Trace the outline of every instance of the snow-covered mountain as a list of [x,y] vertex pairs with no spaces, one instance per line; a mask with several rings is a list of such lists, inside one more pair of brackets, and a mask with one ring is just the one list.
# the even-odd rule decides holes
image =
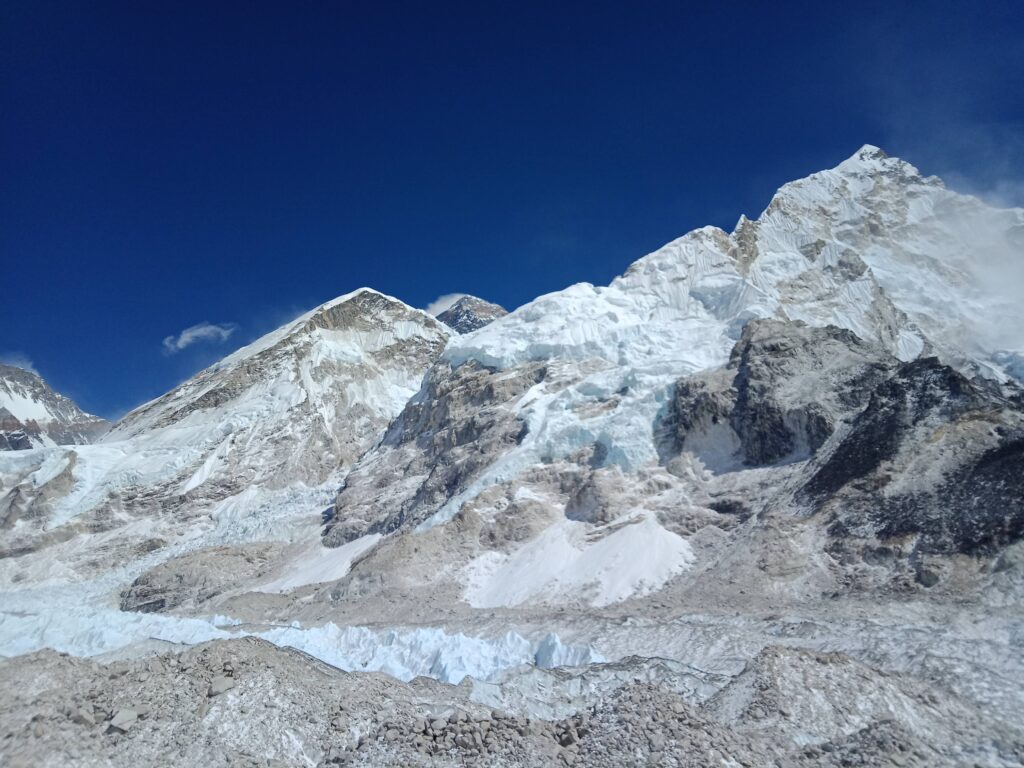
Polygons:
[[[607,287],[579,283],[511,311],[467,296],[436,318],[367,288],[327,302],[127,415],[97,445],[40,447],[0,455],[0,652],[22,653],[46,646],[80,655],[139,654],[210,640],[182,674],[201,674],[214,723],[253,724],[252,695],[275,653],[240,636],[296,647],[341,668],[466,682],[457,689],[383,686],[388,692],[340,714],[362,751],[341,751],[344,727],[308,728],[285,744],[254,735],[263,750],[295,762],[453,764],[490,755],[494,764],[630,764],[676,754],[713,755],[700,765],[876,765],[898,752],[907,764],[1009,766],[1024,761],[1024,734],[1010,714],[1024,707],[1024,664],[1012,645],[1024,630],[1024,401],[1019,381],[1024,319],[1019,299],[1024,210],[993,208],[867,145],[837,167],[782,186],[758,219],[741,218],[733,231],[699,228],[635,262]],[[456,701],[541,718],[505,743],[449,711]],[[307,692],[274,706],[308,720],[299,700],[321,701],[320,673],[291,670],[287,687]],[[195,723],[167,691],[156,707],[192,734],[208,728],[206,699]],[[150,722],[142,749],[158,755],[170,731]],[[206,668],[223,653],[246,660],[227,673]],[[369,711],[410,703],[379,723]],[[684,723],[660,731],[670,711]],[[60,664],[31,656],[30,669]],[[98,762],[113,753],[91,743]]]
[[[428,378],[423,398],[412,400],[380,445],[359,461],[339,495],[326,542],[336,544],[405,526],[422,531],[471,508],[493,518],[532,487],[531,504],[554,520],[577,503],[578,494],[613,493],[589,488],[593,483],[611,483],[630,514],[650,529],[634,544],[626,529],[589,544],[573,521],[557,522],[568,529],[551,543],[544,534],[531,539],[513,559],[560,563],[533,589],[575,601],[592,589],[595,559],[602,563],[630,557],[655,543],[666,555],[649,558],[627,587],[587,598],[600,602],[660,586],[689,567],[690,548],[651,516],[665,505],[700,509],[706,483],[676,479],[665,466],[667,414],[681,378],[726,366],[751,321],[760,318],[846,329],[873,346],[872,359],[878,367],[936,354],[947,364],[1004,381],[1010,376],[996,361],[1000,349],[1024,344],[1024,324],[1005,325],[1022,310],[989,288],[990,270],[1001,270],[1024,230],[1024,210],[997,210],[946,189],[937,178],[925,178],[909,164],[866,146],[838,167],[783,186],[757,221],[741,218],[732,234],[706,226],[637,261],[607,288],[580,284],[538,299],[472,333],[454,337]],[[743,465],[737,434],[724,430],[709,436],[690,473]],[[478,594],[498,556],[486,552],[465,571],[465,595]],[[500,568],[492,578],[504,582],[511,574]],[[559,481],[552,488],[551,467],[558,467]],[[385,483],[382,478],[396,475],[401,482]]]
[[1000,350],[1017,349],[1023,344],[1016,284],[993,289],[1007,274],[1019,277],[1019,257],[1024,244],[1024,209],[993,209],[976,198],[951,192],[935,177],[925,177],[906,161],[888,157],[876,147],[866,146],[837,167],[782,186],[757,221],[742,217],[731,234],[710,226],[695,230],[641,259],[606,288],[582,284],[541,297],[474,334],[454,340],[445,357],[457,364],[469,359],[506,368],[525,361],[552,358],[575,360],[595,358],[648,370],[672,366],[674,374],[723,364],[744,323],[754,317],[774,317],[848,328],[864,339],[877,340],[904,361],[935,352],[952,362],[998,367],[993,358]]
[[449,331],[433,318],[388,296],[363,288],[326,303],[221,360],[163,396],[132,411],[113,427],[103,443],[111,444],[144,436],[165,445],[213,447],[197,474],[190,475],[180,489],[184,494],[217,478],[273,486],[299,481],[316,485],[337,468],[347,466],[362,454],[417,390],[424,371],[443,350]]
[[[118,547],[137,545],[136,534],[151,546],[167,535],[181,535],[192,521],[201,529],[212,521],[220,527],[245,530],[223,533],[224,537],[260,535],[297,508],[314,515],[326,504],[350,464],[371,446],[419,387],[424,371],[442,353],[449,332],[430,315],[370,289],[361,289],[324,304],[223,359],[165,395],[130,412],[98,444],[33,452],[0,464],[0,474],[7,492],[0,507],[6,517],[6,546],[25,550],[67,540],[69,531],[122,531]],[[73,568],[74,557],[62,558],[62,567]]]
[[109,425],[105,420],[84,412],[69,398],[56,392],[36,373],[15,366],[0,364],[0,450],[21,450],[34,447],[89,443],[100,437]]

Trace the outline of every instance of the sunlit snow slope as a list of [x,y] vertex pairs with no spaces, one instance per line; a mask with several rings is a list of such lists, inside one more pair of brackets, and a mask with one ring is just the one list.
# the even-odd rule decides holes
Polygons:
[[473,359],[506,368],[534,359],[595,357],[636,369],[681,373],[721,364],[745,321],[753,317],[778,317],[849,328],[865,339],[878,340],[903,359],[912,359],[928,348],[952,360],[989,365],[997,353],[1024,345],[1019,283],[1006,284],[1008,276],[1021,277],[1020,255],[1024,246],[1024,209],[995,209],[975,198],[948,191],[937,177],[923,177],[913,166],[868,145],[837,167],[783,186],[757,221],[742,217],[731,234],[710,226],[693,231],[634,263],[625,274],[606,287],[581,284],[541,297],[481,329],[453,340],[445,355],[455,363]]

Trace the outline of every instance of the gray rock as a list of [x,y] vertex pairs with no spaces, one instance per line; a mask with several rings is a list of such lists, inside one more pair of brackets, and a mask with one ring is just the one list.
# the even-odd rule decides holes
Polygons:
[[350,473],[336,499],[332,517],[322,539],[327,546],[338,546],[368,533],[389,533],[421,523],[486,469],[495,460],[516,446],[525,436],[525,426],[509,405],[547,375],[546,365],[531,363],[509,371],[493,370],[472,362],[453,368],[441,362],[429,370],[422,392],[410,401],[376,448],[366,453]]
[[212,698],[233,689],[236,685],[235,679],[225,676],[215,676],[211,682],[208,691],[208,696]]
[[[837,539],[835,552],[856,550],[868,559],[886,551],[898,562],[911,553],[899,545],[913,536],[915,554],[997,556],[1006,547],[1024,537],[1024,408],[972,381],[931,357],[903,364],[889,377],[872,389],[868,406],[856,416],[843,440],[830,453],[815,460],[814,473],[796,497],[810,512],[828,517],[830,534]],[[919,467],[927,467],[935,478],[930,482],[921,482]],[[937,584],[937,574],[919,576],[924,586]]]
[[116,712],[109,723],[109,728],[123,733],[128,731],[134,725],[138,719],[138,714],[135,710],[129,709],[121,709]]
[[[146,613],[167,611],[183,605],[195,606],[207,601],[241,583],[256,580],[267,570],[279,548],[272,545],[256,544],[198,550],[166,561],[140,574],[121,595],[120,610]],[[225,673],[231,669],[228,661]]]
[[[850,331],[832,327],[811,327],[799,322],[757,320],[747,323],[725,369],[699,374],[678,382],[667,423],[674,435],[674,450],[690,450],[702,456],[704,446],[710,442],[720,445],[734,442],[736,466],[762,466],[808,458],[820,448],[840,423],[853,417],[867,402],[874,386],[899,364],[880,345],[863,341]],[[717,470],[733,469],[718,455],[703,457]]]
[[84,708],[80,708],[73,711],[71,718],[72,721],[78,724],[91,726],[96,724],[96,720],[92,711]]

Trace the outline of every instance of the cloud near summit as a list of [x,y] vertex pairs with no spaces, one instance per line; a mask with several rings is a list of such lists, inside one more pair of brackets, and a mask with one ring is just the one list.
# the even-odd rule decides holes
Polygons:
[[34,374],[39,375],[38,371],[29,357],[23,353],[15,351],[0,353],[0,363],[13,366],[30,372]]
[[448,293],[440,296],[425,307],[424,311],[435,317],[449,308],[459,300],[468,295],[464,293]]
[[238,326],[234,323],[214,324],[207,322],[203,322],[182,330],[179,334],[165,337],[162,342],[164,354],[169,355],[175,354],[198,342],[210,342],[221,343],[225,341],[236,331]]

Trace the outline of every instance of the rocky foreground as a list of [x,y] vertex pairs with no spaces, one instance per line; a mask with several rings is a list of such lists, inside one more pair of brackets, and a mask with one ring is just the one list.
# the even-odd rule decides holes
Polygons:
[[[647,765],[670,766],[943,766],[998,759],[1009,765],[1024,758],[1024,734],[1006,725],[997,754],[970,753],[977,724],[968,709],[900,676],[882,676],[840,654],[818,654],[768,646],[735,682],[699,705],[683,693],[671,670],[635,658],[607,666],[602,675],[618,683],[570,716],[543,719],[487,706],[471,680],[454,687],[423,677],[404,683],[381,673],[347,673],[302,653],[252,638],[203,645],[147,658],[100,663],[45,651],[0,663],[0,684],[8,697],[0,717],[0,748],[6,766],[196,765],[213,766],[353,765],[610,766]],[[791,740],[792,733],[808,729],[827,730],[835,720],[857,721],[869,723],[843,736],[803,747]],[[888,699],[920,724],[935,726],[934,740],[922,739],[897,718],[869,721]],[[813,708],[794,695],[801,684],[812,686],[826,682]],[[567,672],[553,677],[555,690],[586,687],[582,679]],[[867,697],[847,696],[869,676],[876,690]]]

